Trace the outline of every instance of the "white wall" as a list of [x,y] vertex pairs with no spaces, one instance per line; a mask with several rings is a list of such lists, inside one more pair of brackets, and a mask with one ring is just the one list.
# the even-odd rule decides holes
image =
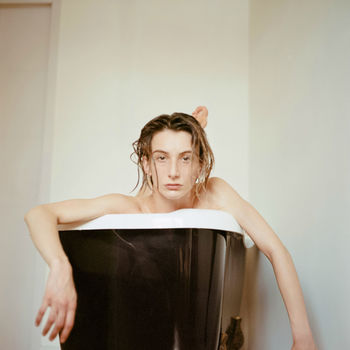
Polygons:
[[62,0],[58,57],[58,78],[55,117],[51,197],[52,201],[78,197],[90,197],[112,192],[129,193],[136,183],[136,166],[128,159],[132,150],[131,143],[138,138],[142,126],[149,120],[157,115],[179,111],[191,113],[197,105],[206,104],[210,113],[207,131],[217,159],[215,174],[225,177],[245,196],[248,191],[248,77],[247,73],[248,65],[248,8],[245,1],[223,1],[216,3],[205,1],[108,1]]
[[38,202],[42,152],[44,134],[45,108],[46,104],[49,46],[49,34],[51,18],[51,6],[38,6],[20,7],[5,5],[0,0],[0,168],[0,210],[1,224],[0,247],[0,330],[1,348],[11,350],[30,349],[31,333],[34,328],[34,309],[33,305],[36,262],[36,253],[25,225],[23,218],[26,211]]
[[[350,76],[349,15],[350,5],[349,1],[317,0],[302,2],[290,0],[272,0],[266,1],[252,0],[250,16],[250,163],[250,199],[279,235],[292,254],[300,277],[313,330],[320,350],[327,349],[348,349],[350,345],[349,325],[350,304],[348,300],[350,293],[350,259],[348,251],[349,242],[350,174],[349,152],[350,146],[350,105],[348,96]],[[272,270],[267,260],[251,251],[250,279],[247,284],[248,296],[246,311],[250,315],[249,330],[249,349],[270,350],[288,349],[290,334],[287,316],[277,289]]]

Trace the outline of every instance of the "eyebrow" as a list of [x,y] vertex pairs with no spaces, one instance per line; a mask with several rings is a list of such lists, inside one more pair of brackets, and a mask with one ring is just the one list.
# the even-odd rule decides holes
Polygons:
[[[163,153],[165,154],[169,154],[169,153],[163,150],[156,150],[151,153],[153,154],[157,152]],[[193,153],[193,151],[191,150],[187,150],[180,153],[180,155],[182,155],[188,153]]]

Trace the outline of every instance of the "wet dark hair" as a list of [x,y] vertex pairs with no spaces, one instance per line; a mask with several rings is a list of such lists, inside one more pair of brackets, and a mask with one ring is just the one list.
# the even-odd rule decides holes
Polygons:
[[138,165],[138,178],[137,183],[133,190],[136,189],[140,182],[140,169],[142,173],[141,191],[147,184],[148,186],[147,176],[143,168],[142,161],[145,156],[149,160],[152,152],[151,147],[151,142],[153,137],[156,133],[166,129],[176,131],[184,131],[189,133],[192,137],[192,148],[194,153],[198,158],[201,171],[196,183],[195,192],[197,196],[201,190],[206,188],[209,177],[214,165],[214,156],[211,148],[209,144],[204,130],[199,123],[193,116],[183,113],[177,113],[177,112],[170,115],[166,114],[163,114],[150,120],[142,129],[139,139],[132,144],[134,150],[130,157],[133,162]]

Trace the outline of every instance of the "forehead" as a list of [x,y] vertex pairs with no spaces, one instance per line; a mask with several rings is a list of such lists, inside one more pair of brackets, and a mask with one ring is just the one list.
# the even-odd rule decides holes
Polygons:
[[178,152],[180,153],[186,151],[192,151],[192,138],[191,134],[185,131],[177,131],[166,129],[156,133],[153,137],[151,143],[151,151],[153,152],[157,150],[161,150],[169,153],[172,152]]

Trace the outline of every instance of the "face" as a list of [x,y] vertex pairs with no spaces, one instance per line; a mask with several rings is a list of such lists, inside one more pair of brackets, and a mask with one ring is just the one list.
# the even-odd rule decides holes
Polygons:
[[151,146],[151,161],[144,160],[144,168],[147,174],[152,175],[153,187],[153,191],[156,191],[167,199],[179,199],[190,195],[199,173],[199,167],[198,160],[192,150],[192,137],[188,132],[182,131],[174,131],[166,129],[155,134],[152,139]]

